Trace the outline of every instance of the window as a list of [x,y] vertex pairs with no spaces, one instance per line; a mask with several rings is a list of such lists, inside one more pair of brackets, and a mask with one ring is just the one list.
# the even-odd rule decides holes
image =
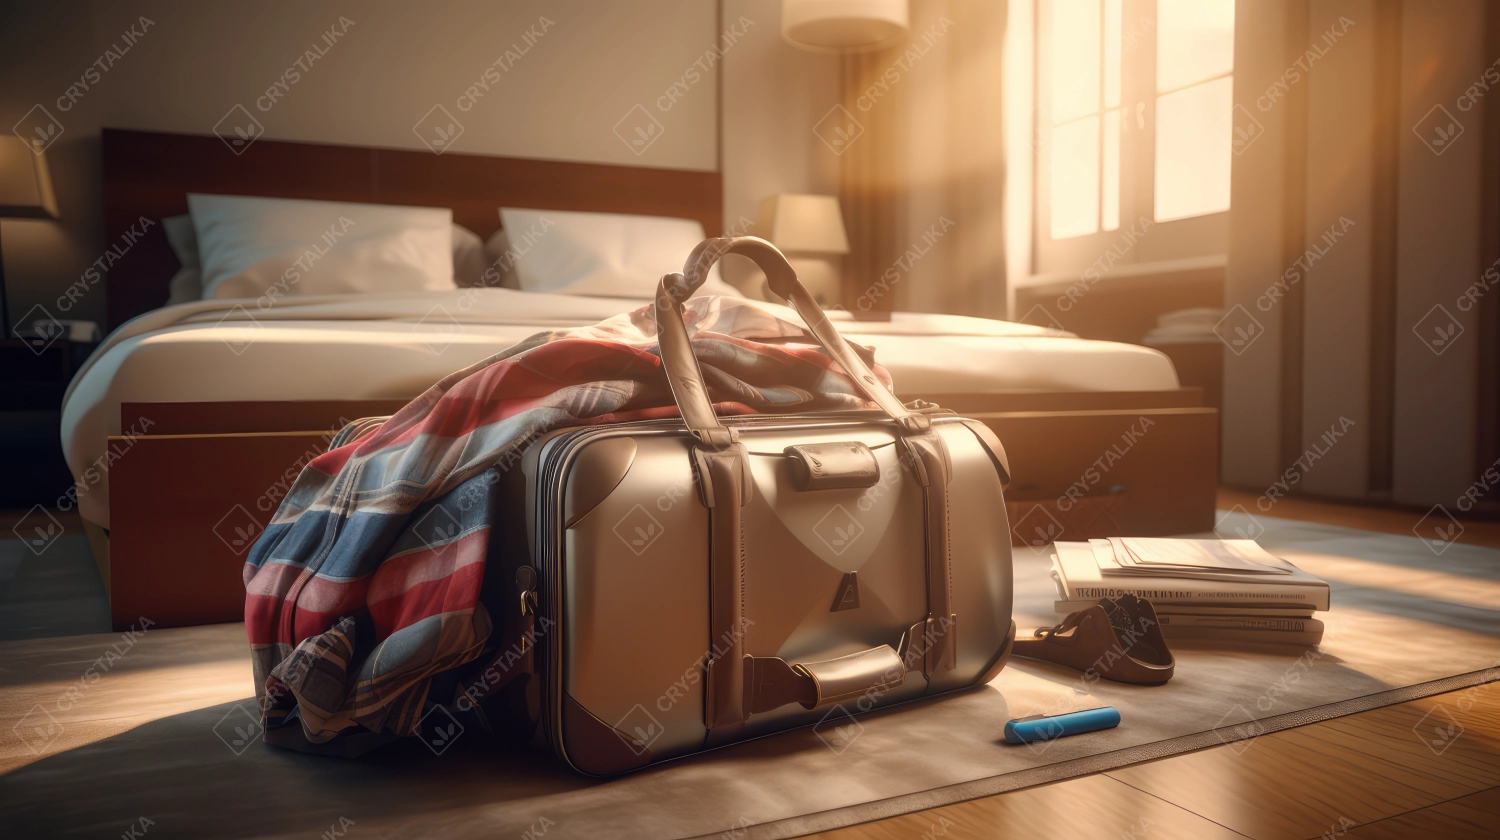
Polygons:
[[1122,0],[1051,0],[1053,19],[1047,52],[1051,71],[1046,95],[1053,165],[1048,170],[1051,204],[1048,222],[1052,239],[1062,239],[1117,228],[1119,192],[1120,22]]
[[1233,90],[1233,0],[1038,0],[1036,192],[1035,236],[1038,273],[1079,271],[1128,230],[1136,231],[1129,260],[1139,262],[1224,253],[1226,243],[1232,149],[1228,126]]
[[1154,215],[1157,222],[1227,211],[1229,207],[1231,140],[1216,127],[1232,111],[1233,29],[1233,0],[1157,0],[1156,99]]

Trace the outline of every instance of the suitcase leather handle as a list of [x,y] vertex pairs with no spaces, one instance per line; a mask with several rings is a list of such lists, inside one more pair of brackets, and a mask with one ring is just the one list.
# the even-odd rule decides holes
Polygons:
[[764,713],[795,701],[810,710],[869,693],[882,693],[903,683],[907,669],[900,655],[887,644],[827,661],[790,664],[777,657],[744,657],[748,696],[745,705],[750,713]]
[[717,656],[707,663],[705,724],[713,731],[741,725],[757,707],[753,693],[759,682],[753,658],[745,654],[743,507],[749,496],[748,456],[732,430],[722,425],[716,416],[682,316],[682,303],[701,286],[712,265],[730,252],[750,258],[762,269],[772,290],[789,302],[827,353],[843,367],[858,388],[898,424],[906,450],[906,463],[923,486],[928,616],[911,630],[930,642],[919,652],[925,676],[955,668],[956,616],[952,614],[950,546],[947,524],[950,460],[945,444],[932,428],[929,416],[906,408],[881,382],[836,330],[778,248],[760,237],[706,239],[691,252],[682,273],[666,274],[659,283],[655,312],[661,356],[673,396],[689,431],[698,443],[694,456],[704,503],[710,508],[710,627]]
[[[770,242],[754,236],[707,238],[690,253],[682,274],[665,274],[659,286],[656,309],[659,336],[663,330],[663,320],[676,321],[681,333],[682,344],[686,346],[686,331],[681,325],[681,305],[702,285],[713,265],[725,254],[738,254],[750,258],[765,274],[772,291],[787,300],[825,350],[846,370],[857,387],[908,434],[924,432],[931,426],[929,416],[908,409],[878,379],[864,361],[838,332],[811,294],[797,278],[794,270],[781,252]],[[705,417],[695,408],[695,414],[707,427],[719,425],[711,410],[696,361],[690,353],[675,378],[672,364],[666,360],[667,349],[663,346],[663,357],[680,407],[684,397],[694,401],[701,394],[703,404],[710,407]],[[684,381],[687,393],[678,393],[678,377],[684,380],[696,378],[696,383]],[[663,319],[664,311],[676,316]]]

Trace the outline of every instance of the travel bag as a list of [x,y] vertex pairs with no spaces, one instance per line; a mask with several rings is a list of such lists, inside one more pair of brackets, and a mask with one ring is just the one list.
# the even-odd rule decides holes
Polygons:
[[[453,702],[492,731],[542,739],[575,770],[594,775],[613,774],[778,731],[809,726],[837,753],[852,746],[859,713],[988,682],[1005,666],[1013,641],[1011,547],[1001,487],[1009,480],[1006,454],[989,427],[921,402],[903,406],[835,330],[779,251],[764,239],[740,237],[706,240],[690,255],[684,273],[663,277],[655,309],[661,360],[682,417],[554,430],[529,443],[512,468],[498,471],[484,599],[495,626],[492,648],[460,674]],[[771,289],[789,301],[827,352],[881,410],[717,418],[683,321],[683,304],[722,255],[749,256],[765,272]]]

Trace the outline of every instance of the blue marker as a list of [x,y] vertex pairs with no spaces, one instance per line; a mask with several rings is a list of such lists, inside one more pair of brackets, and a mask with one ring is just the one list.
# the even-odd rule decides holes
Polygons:
[[1112,706],[1056,715],[1034,715],[1008,721],[1004,730],[1005,742],[1013,744],[1053,740],[1057,738],[1111,728],[1119,725],[1121,717],[1117,709]]

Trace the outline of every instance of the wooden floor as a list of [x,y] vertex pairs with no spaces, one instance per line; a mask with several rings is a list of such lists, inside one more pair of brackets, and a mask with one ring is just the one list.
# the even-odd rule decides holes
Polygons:
[[[1290,496],[1277,499],[1263,499],[1257,492],[1220,485],[1215,506],[1220,510],[1232,510],[1237,504],[1253,515],[1317,522],[1349,528],[1407,536],[1416,536],[1413,530],[1428,509],[1397,505],[1357,505],[1342,503],[1331,499]],[[1461,532],[1453,541],[1490,548],[1500,548],[1500,521],[1489,521],[1465,516],[1455,509],[1451,512],[1460,517]]]
[[61,534],[38,553],[30,549],[19,539],[9,539],[32,511],[0,509],[0,641],[56,637],[109,632],[111,625],[108,599],[80,518],[76,512],[48,511],[51,520],[62,527]]
[[[926,811],[815,836],[829,840],[887,840],[942,837],[946,840],[1023,837],[1072,838],[1353,838],[1492,838],[1500,835],[1500,682],[1266,735],[1248,743],[1232,744],[1071,780]],[[1414,727],[1427,734],[1433,721],[1456,722],[1455,736],[1433,747],[1419,739]]]
[[[1500,836],[1500,681],[1465,690],[1266,735],[1247,743],[1233,744],[817,835],[828,840],[974,840],[996,838],[1123,838],[1127,840],[1172,840],[1176,838],[1335,838],[1492,838]],[[1299,498],[1282,499],[1268,511],[1259,510],[1254,493],[1222,487],[1218,499],[1220,510],[1242,505],[1251,513],[1408,535],[1422,513],[1399,508],[1374,508]],[[1460,542],[1500,548],[1500,523],[1467,521]]]
[[[1500,681],[1465,690],[1266,735],[1256,739],[817,835],[830,840],[968,840],[980,838],[1123,838],[1127,840],[1168,840],[1178,838],[1500,838]],[[1282,499],[1269,512],[1258,510],[1254,494],[1225,488],[1218,499],[1221,510],[1241,505],[1253,513],[1408,535],[1422,512],[1353,506],[1305,499]],[[195,687],[243,683],[232,695],[248,694],[248,673],[227,655],[222,663],[209,654],[196,670],[171,673],[171,690],[158,692],[185,711],[217,702],[194,694]],[[1500,524],[1466,520],[1460,541],[1500,548]],[[90,721],[69,722],[66,738],[87,738]],[[43,585],[42,578],[30,579],[23,564],[10,587]],[[131,667],[157,665],[139,660],[144,653],[132,653]],[[239,636],[224,639],[225,650],[238,650]],[[68,535],[77,537],[77,522],[64,522]],[[58,600],[46,602],[47,610],[60,609]]]

